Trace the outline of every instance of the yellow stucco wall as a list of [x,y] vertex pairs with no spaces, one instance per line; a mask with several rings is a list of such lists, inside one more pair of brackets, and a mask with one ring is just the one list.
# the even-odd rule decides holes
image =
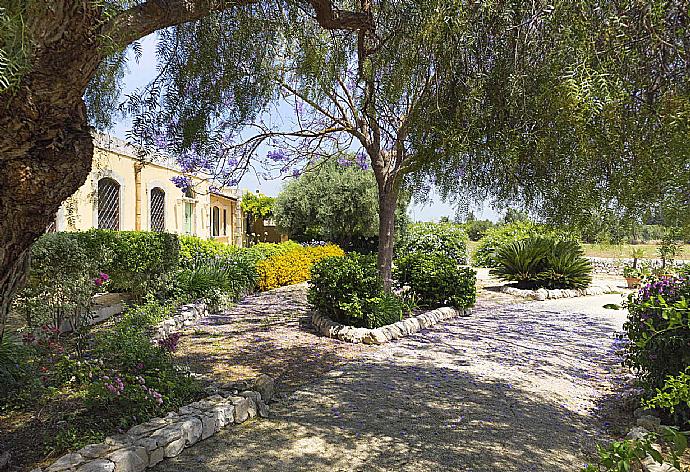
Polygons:
[[[98,136],[95,142],[93,169],[84,185],[63,204],[57,216],[56,226],[59,231],[79,231],[98,227],[98,208],[97,197],[99,180],[107,176],[120,184],[119,230],[151,230],[151,191],[157,187],[163,190],[165,194],[164,226],[166,231],[181,234],[185,234],[185,203],[191,204],[193,208],[190,234],[207,239],[211,237],[211,213],[212,205],[219,206],[222,220],[222,210],[226,209],[227,221],[226,234],[224,235],[221,221],[221,235],[220,239],[229,243],[241,244],[241,235],[237,233],[236,223],[241,217],[237,199],[229,196],[213,195],[209,190],[209,181],[192,176],[194,187],[193,198],[186,197],[169,179],[182,173],[174,169],[169,162],[153,162],[142,165],[140,161],[122,141],[108,137]],[[231,193],[235,190],[228,190],[223,193]]]

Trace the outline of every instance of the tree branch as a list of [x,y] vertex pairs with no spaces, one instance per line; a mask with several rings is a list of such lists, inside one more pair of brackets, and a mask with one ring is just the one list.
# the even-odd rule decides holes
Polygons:
[[[259,0],[149,0],[123,11],[117,15],[104,26],[103,33],[111,39],[115,45],[123,48],[135,41],[161,29],[201,19],[213,12],[220,12],[236,7],[255,3]],[[333,7],[331,0],[309,0],[316,13],[316,19],[320,26],[326,29],[358,30],[371,28],[372,21],[369,15],[363,13],[340,10]]]

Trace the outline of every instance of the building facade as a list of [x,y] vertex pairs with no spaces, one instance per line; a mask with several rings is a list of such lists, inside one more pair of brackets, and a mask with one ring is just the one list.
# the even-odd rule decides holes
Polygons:
[[206,239],[212,238],[241,247],[246,229],[240,206],[240,195],[237,189],[215,189],[207,179],[191,176],[192,188],[184,192],[170,180],[174,177],[182,177],[183,173],[177,164],[168,157],[158,155],[150,162],[142,160],[134,147],[117,138],[98,134],[93,137],[95,146],[93,168],[84,185],[62,205],[57,215],[54,229],[58,231],[77,231],[95,228],[118,230],[139,230],[160,231],[192,235]]

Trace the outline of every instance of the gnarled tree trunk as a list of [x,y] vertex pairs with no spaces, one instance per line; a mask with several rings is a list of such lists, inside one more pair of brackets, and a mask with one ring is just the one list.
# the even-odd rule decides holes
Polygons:
[[[85,119],[83,102],[76,107],[77,116],[64,121],[64,126],[51,129],[42,129],[40,133],[32,134],[25,144],[27,149],[22,156],[7,158],[8,152],[0,153],[0,340],[3,336],[5,324],[12,299],[22,285],[27,269],[31,245],[44,233],[48,225],[53,222],[60,204],[82,185],[91,169],[93,150],[92,138]],[[0,114],[0,127],[19,125],[26,120],[26,115],[14,107],[15,112]]]
[[30,70],[22,78],[17,87],[0,95],[0,199],[0,338],[4,334],[5,324],[12,299],[23,282],[27,271],[30,248],[54,219],[60,204],[83,184],[91,168],[93,145],[84,102],[82,96],[101,59],[99,52],[98,31],[101,11],[90,3],[65,0],[57,0],[38,5],[26,19],[26,29],[31,38]]
[[390,291],[392,284],[392,266],[394,251],[395,223],[395,214],[397,207],[400,185],[396,169],[393,168],[392,155],[382,153],[377,159],[372,159],[373,168],[377,183],[378,190],[379,230],[379,241],[377,263],[378,269],[386,291]]

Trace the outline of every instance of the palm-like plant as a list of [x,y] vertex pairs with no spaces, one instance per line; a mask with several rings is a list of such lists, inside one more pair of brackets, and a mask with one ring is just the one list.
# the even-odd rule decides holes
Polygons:
[[557,241],[551,238],[544,238],[540,237],[511,242],[498,248],[496,255],[497,267],[490,272],[502,280],[516,281],[519,288],[529,288],[544,287],[552,289],[559,288],[586,288],[591,282],[592,278],[591,274],[592,268],[591,263],[584,257],[584,253],[578,243],[574,241]]
[[545,260],[552,248],[553,244],[550,240],[542,238],[529,238],[524,240],[516,241],[503,245],[497,249],[495,258],[496,268],[491,270],[491,274],[497,276],[499,279],[509,281],[516,281],[519,288],[531,288],[537,285],[540,279],[538,275],[545,270]]
[[592,282],[592,266],[589,260],[584,257],[584,253],[579,244],[574,241],[560,241],[555,243],[546,258],[545,269],[539,274],[539,278],[543,286],[554,289],[572,288],[577,289],[585,288]]

